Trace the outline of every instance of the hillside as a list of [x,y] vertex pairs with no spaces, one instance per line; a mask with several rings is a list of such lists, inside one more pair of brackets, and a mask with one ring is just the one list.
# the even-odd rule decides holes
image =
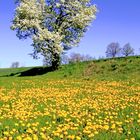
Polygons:
[[103,59],[90,61],[84,62],[79,62],[61,66],[58,71],[51,71],[50,68],[42,67],[34,67],[14,68],[0,68],[0,77],[12,77],[31,76],[38,76],[42,75],[49,78],[53,79],[58,78],[90,78],[109,79],[107,80],[115,79],[115,80],[119,79],[123,79],[123,80],[132,78],[135,79],[140,80],[140,56],[133,56],[129,57],[125,57],[127,58],[120,57],[122,58],[107,59]]

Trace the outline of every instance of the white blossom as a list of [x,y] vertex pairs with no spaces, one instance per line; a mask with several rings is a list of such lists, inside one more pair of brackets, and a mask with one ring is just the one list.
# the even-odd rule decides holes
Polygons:
[[95,5],[91,5],[90,0],[57,0],[49,1],[45,2],[45,0],[21,0],[20,4],[17,7],[15,12],[15,16],[13,20],[13,24],[10,29],[17,30],[17,34],[20,38],[29,37],[27,36],[32,37],[34,49],[38,49],[38,51],[36,52],[46,55],[45,53],[53,53],[53,51],[59,55],[64,51],[65,47],[66,46],[71,48],[72,47],[77,46],[80,41],[81,38],[93,19],[95,19],[96,16],[95,16],[97,9]]

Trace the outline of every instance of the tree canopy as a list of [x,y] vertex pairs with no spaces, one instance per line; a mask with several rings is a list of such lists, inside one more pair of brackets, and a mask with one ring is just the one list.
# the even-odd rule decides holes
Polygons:
[[64,51],[69,49],[75,46],[77,46],[80,41],[81,37],[83,37],[84,33],[89,25],[95,17],[97,9],[95,5],[91,4],[90,0],[18,0],[17,7],[15,12],[15,16],[13,20],[13,25],[12,23],[11,29],[16,31],[18,39],[25,39],[29,36],[33,41],[32,45],[34,49],[33,53],[33,57],[36,58],[39,53],[45,57],[51,57],[52,63],[52,68],[57,69],[59,65],[60,61],[60,56]]

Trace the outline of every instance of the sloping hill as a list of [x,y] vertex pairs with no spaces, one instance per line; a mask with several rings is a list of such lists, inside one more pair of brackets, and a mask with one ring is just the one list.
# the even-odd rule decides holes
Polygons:
[[72,63],[70,64],[61,66],[59,70],[55,71],[51,71],[51,69],[50,68],[42,67],[33,67],[15,68],[1,68],[0,71],[0,77],[5,77],[14,76],[35,76],[42,75],[52,79],[55,78],[90,78],[109,79],[122,79],[135,78],[139,80],[140,80],[140,56],[131,56],[131,57],[108,59],[103,59],[91,61],[83,62]]

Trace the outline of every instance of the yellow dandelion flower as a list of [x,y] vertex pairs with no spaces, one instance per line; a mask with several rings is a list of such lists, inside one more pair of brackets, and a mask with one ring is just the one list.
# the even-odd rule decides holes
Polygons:
[[135,140],[135,138],[130,138],[130,140]]
[[140,119],[136,121],[138,122],[139,123],[140,123]]
[[35,134],[31,135],[33,136],[33,140],[38,140],[38,136]]
[[92,134],[88,135],[89,138],[94,137],[94,136],[93,132]]
[[4,131],[3,133],[6,137],[7,135],[8,137],[9,133],[8,131]]
[[16,139],[17,140],[22,140],[22,137],[21,136],[17,136]]
[[104,125],[103,128],[103,129],[108,130],[109,128],[109,126],[108,125]]
[[81,140],[81,137],[77,136],[76,135],[76,140]]
[[73,135],[69,135],[68,138],[74,140],[75,138],[75,136]]
[[115,129],[116,125],[114,124],[112,124],[111,128],[114,129]]

